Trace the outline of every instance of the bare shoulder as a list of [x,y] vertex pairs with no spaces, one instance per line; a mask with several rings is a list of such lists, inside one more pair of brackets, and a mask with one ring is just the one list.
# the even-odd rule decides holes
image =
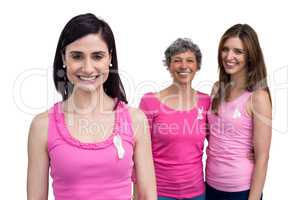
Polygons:
[[128,108],[129,112],[133,123],[139,123],[144,122],[145,119],[146,121],[146,117],[143,111],[137,108],[129,107]]
[[45,112],[40,113],[36,115],[33,119],[31,123],[31,127],[34,128],[47,128],[48,124],[48,115],[49,111],[45,111]]
[[269,93],[266,90],[260,89],[258,90],[257,90],[252,93],[252,97],[251,99],[253,106],[265,105],[269,105],[271,104],[270,97]]
[[43,142],[43,143],[47,141],[48,129],[48,115],[49,111],[45,111],[35,116],[32,121],[30,126],[29,135],[29,140],[34,141],[38,141]]
[[131,116],[132,122],[132,127],[135,140],[135,141],[139,141],[142,140],[143,136],[147,135],[149,134],[147,134],[149,130],[148,127],[148,122],[146,117],[144,113],[140,109],[136,108],[129,107],[129,112]]
[[260,116],[262,115],[271,119],[272,111],[271,99],[269,94],[266,90],[260,89],[253,92],[250,99],[250,109],[252,114],[256,114],[253,116]]

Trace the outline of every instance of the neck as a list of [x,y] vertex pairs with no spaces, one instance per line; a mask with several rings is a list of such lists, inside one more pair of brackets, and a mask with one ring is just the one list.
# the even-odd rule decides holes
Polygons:
[[246,82],[246,71],[244,70],[236,74],[232,74],[230,77],[232,85],[231,88],[233,90],[245,90]]
[[176,94],[181,97],[184,98],[188,98],[193,96],[195,92],[191,86],[190,84],[186,84],[186,85],[174,83],[169,87],[169,91],[170,90],[172,94]]
[[66,102],[66,108],[68,112],[73,112],[79,114],[96,114],[100,112],[111,111],[112,109],[111,110],[112,99],[108,96],[105,93],[102,86],[97,89],[93,91],[88,91],[77,89],[78,90],[75,89],[70,97]]

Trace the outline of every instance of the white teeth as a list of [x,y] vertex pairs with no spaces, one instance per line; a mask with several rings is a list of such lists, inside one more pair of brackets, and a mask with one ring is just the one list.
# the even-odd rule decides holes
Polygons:
[[184,72],[179,72],[180,75],[188,75],[190,73]]
[[80,79],[85,81],[89,81],[93,80],[97,78],[97,76],[91,76],[87,77],[83,76],[79,76]]
[[177,72],[178,74],[183,75],[187,75],[191,72]]
[[236,64],[237,63],[227,62],[226,65],[229,66],[235,66]]

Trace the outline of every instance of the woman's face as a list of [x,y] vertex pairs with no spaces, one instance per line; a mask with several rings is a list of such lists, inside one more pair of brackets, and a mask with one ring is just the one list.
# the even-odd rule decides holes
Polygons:
[[246,53],[244,49],[242,41],[237,37],[231,37],[226,40],[221,51],[222,62],[224,69],[226,73],[232,75],[237,74],[246,70]]
[[109,72],[109,67],[111,60],[111,55],[108,50],[107,44],[104,42],[99,34],[89,34],[73,42],[66,46],[64,59],[64,63],[66,66],[68,79],[74,86],[77,89],[92,91],[98,88],[107,80]]
[[193,81],[194,76],[197,71],[197,61],[195,55],[192,51],[188,50],[188,51],[174,55],[171,58],[170,64],[168,68],[173,78],[173,81],[178,84],[182,85],[191,84],[192,79]]

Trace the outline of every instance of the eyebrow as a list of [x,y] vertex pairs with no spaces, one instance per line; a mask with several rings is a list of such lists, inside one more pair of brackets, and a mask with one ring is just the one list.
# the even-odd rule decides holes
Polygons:
[[103,55],[107,54],[106,53],[105,51],[98,51],[91,53],[94,55],[98,54]]
[[[104,51],[95,51],[97,52],[92,52],[93,55],[98,55],[96,54],[104,55],[107,53]],[[70,54],[83,54],[83,52],[79,51],[71,51]]]
[[[244,49],[240,48],[232,48],[233,50],[237,50],[244,51]],[[224,46],[223,49],[232,49],[230,47],[226,46]]]
[[245,50],[240,48],[234,48],[234,50],[238,51],[245,52]]
[[82,54],[82,52],[78,51],[71,51],[70,54]]

